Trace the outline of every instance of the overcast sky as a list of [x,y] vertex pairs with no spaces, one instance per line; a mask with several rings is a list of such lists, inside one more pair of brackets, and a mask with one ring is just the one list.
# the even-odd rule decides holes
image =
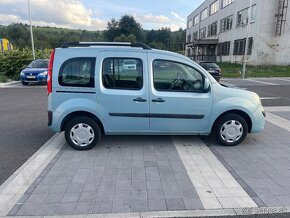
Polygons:
[[[33,25],[62,27],[78,29],[95,30],[104,30],[109,19],[114,18],[119,19],[122,15],[127,14],[134,16],[137,21],[141,23],[144,29],[158,29],[162,27],[169,27],[173,30],[186,27],[186,17],[205,0],[30,0]],[[17,22],[28,23],[28,8],[27,4],[28,0],[0,0],[0,25],[6,25]]]

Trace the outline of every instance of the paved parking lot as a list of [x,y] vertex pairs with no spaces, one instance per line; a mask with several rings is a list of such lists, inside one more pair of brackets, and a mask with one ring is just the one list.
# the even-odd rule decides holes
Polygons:
[[[262,103],[270,106],[266,107],[267,115],[267,121],[265,131],[261,133],[249,135],[243,144],[233,147],[224,147],[216,144],[213,139],[208,137],[184,136],[109,136],[104,138],[100,145],[89,151],[75,151],[65,144],[62,134],[56,136],[28,161],[22,169],[0,187],[0,215],[18,216],[31,215],[70,215],[93,214],[132,213],[124,217],[131,215],[135,212],[143,212],[145,217],[152,212],[168,211],[168,216],[176,217],[187,212],[187,216],[201,210],[214,214],[228,215],[254,213],[256,210],[244,211],[244,208],[275,207],[282,212],[289,212],[290,202],[290,143],[289,139],[290,125],[290,100],[286,93],[290,87],[290,80],[273,79],[237,80],[225,79],[225,83],[231,86],[237,86],[250,90],[257,90],[262,99]],[[179,211],[179,215],[173,211]]]

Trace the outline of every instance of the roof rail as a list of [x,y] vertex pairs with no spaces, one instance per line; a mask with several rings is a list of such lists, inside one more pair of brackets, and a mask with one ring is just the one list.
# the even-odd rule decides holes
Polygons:
[[147,45],[143,43],[138,42],[134,43],[126,42],[64,42],[61,46],[61,48],[78,47],[82,47],[99,46],[121,46],[136,47],[145,49],[149,50],[153,49]]

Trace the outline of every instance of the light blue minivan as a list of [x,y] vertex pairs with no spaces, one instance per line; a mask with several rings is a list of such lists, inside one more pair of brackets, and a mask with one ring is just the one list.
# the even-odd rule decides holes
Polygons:
[[152,49],[143,43],[94,43],[78,42],[76,43],[64,43],[61,48],[53,50],[50,60],[48,71],[48,124],[50,128],[57,132],[65,131],[65,137],[68,143],[74,148],[80,150],[90,149],[98,143],[102,135],[145,135],[193,135],[214,135],[220,144],[229,146],[236,145],[242,142],[248,133],[255,133],[263,130],[265,122],[265,113],[258,94],[248,91],[225,87],[221,85],[203,68],[186,57],[175,53]]

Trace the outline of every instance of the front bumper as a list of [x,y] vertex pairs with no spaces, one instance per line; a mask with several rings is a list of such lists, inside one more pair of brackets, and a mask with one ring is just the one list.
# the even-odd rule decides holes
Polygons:
[[265,122],[266,113],[262,105],[261,104],[253,114],[252,119],[252,129],[251,133],[253,133],[260,132],[264,130]]
[[34,83],[46,83],[47,81],[47,76],[32,75],[34,76],[32,77],[27,75],[23,75],[22,77],[21,75],[21,82]]

